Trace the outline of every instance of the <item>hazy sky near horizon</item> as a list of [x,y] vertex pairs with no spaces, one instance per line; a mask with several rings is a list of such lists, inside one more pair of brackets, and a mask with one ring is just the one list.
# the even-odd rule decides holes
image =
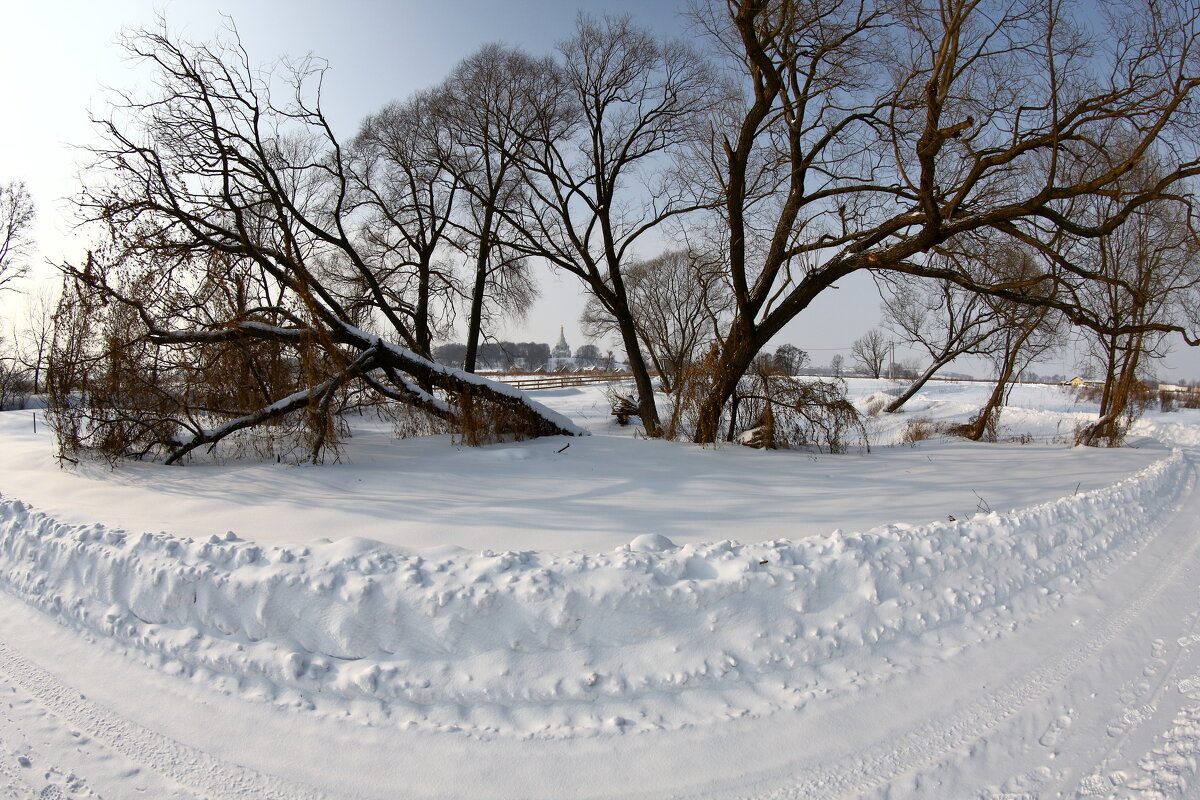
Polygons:
[[[24,179],[37,205],[36,242],[38,264],[78,258],[89,243],[72,229],[75,218],[69,199],[75,193],[83,154],[77,149],[94,135],[89,113],[103,115],[111,89],[133,90],[147,81],[147,73],[128,62],[118,41],[122,31],[155,26],[158,15],[165,17],[169,29],[193,40],[209,40],[232,19],[252,59],[261,63],[311,54],[329,62],[323,93],[325,109],[340,138],[352,137],[362,118],[387,103],[438,83],[459,60],[488,42],[499,41],[545,55],[572,32],[577,14],[628,13],[638,22],[663,34],[689,36],[688,24],[681,14],[688,0],[441,0],[437,2],[353,0],[334,5],[321,0],[173,0],[102,0],[8,4],[0,31],[0,104],[5,122],[0,127],[0,182]],[[879,300],[870,278],[856,275],[825,295],[780,334],[775,344],[789,342],[810,351],[815,364],[826,364],[837,351],[848,357],[849,343],[879,321]],[[561,324],[572,347],[583,343],[577,320],[585,298],[577,278],[541,271],[542,295],[523,322],[511,322],[496,333],[499,338],[555,342]],[[1200,378],[1200,353],[1180,343],[1161,369],[1162,374]],[[1067,352],[1034,370],[1067,373],[1075,372],[1074,357]],[[0,309],[1,318],[14,302],[9,296]],[[40,265],[39,275],[53,275],[53,269]],[[969,365],[967,371],[983,372],[979,365]]]

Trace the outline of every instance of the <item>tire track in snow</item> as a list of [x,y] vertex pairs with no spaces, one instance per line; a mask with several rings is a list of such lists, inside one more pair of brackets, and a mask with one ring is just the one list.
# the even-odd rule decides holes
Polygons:
[[[1195,631],[1200,624],[1200,611],[1193,610],[1186,633],[1175,641],[1179,647],[1151,700],[1156,707],[1160,700],[1176,706],[1168,709],[1167,719],[1147,750],[1136,758],[1127,759],[1136,769],[1115,770],[1119,748],[1114,748],[1086,780],[1078,796],[1101,796],[1109,798],[1194,798],[1200,796],[1200,781],[1196,780],[1200,747],[1200,702],[1200,672],[1196,671],[1197,661],[1193,648],[1200,638]],[[1172,697],[1176,691],[1183,699]]]
[[6,643],[0,641],[0,669],[14,683],[34,698],[49,712],[135,762],[185,786],[210,800],[327,800],[327,796],[308,788],[228,762],[142,727],[89,700],[19,654]]
[[[1076,797],[1113,796],[1127,790],[1110,780],[1116,771],[1118,760],[1140,726],[1152,720],[1173,688],[1188,696],[1186,679],[1179,680],[1179,672],[1185,668],[1190,648],[1184,643],[1196,640],[1196,631],[1200,623],[1200,610],[1193,608],[1185,618],[1190,618],[1183,636],[1176,637],[1178,648],[1169,660],[1161,659],[1167,645],[1163,639],[1155,640],[1150,659],[1141,675],[1154,680],[1153,685],[1146,683],[1142,692],[1125,702],[1127,711],[1108,725],[1107,733],[1116,740],[1105,752],[1099,762],[1082,780],[1073,793]],[[1171,713],[1176,718],[1158,738],[1170,745],[1179,715],[1186,716],[1196,710],[1185,705]],[[1156,763],[1151,752],[1136,760],[1144,771],[1152,772]],[[1197,596],[1194,591],[1189,606],[1194,606]]]
[[[1184,554],[1170,560],[1164,571],[1151,573],[1136,594],[1118,613],[1111,615],[1095,634],[1069,650],[1061,657],[1011,681],[949,717],[928,722],[889,742],[804,772],[799,781],[774,796],[797,798],[835,798],[860,795],[901,775],[931,763],[979,739],[988,731],[1015,716],[1028,705],[1062,683],[1107,646],[1156,600],[1160,594],[1186,570],[1190,571],[1200,545],[1200,537],[1193,537]],[[1200,498],[1196,498],[1196,451],[1188,448],[1189,475],[1183,495],[1188,498],[1160,528],[1156,538],[1169,526],[1179,525],[1188,514],[1183,506],[1200,508]]]

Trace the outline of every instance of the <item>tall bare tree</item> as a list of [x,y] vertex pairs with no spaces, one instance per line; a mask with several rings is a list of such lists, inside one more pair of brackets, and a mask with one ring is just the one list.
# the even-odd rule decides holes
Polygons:
[[28,256],[29,240],[29,229],[33,222],[35,213],[33,202],[23,182],[15,181],[0,185],[0,290],[11,288],[9,284],[26,273],[27,265],[23,260]]
[[[1102,18],[1059,2],[1009,2],[1005,0],[925,0],[897,5],[821,0],[728,0],[710,4],[699,14],[743,92],[716,121],[708,161],[726,232],[730,279],[737,305],[714,367],[715,375],[694,436],[703,443],[716,439],[723,408],[758,352],[821,293],[851,272],[884,270],[943,279],[1017,303],[1059,308],[1075,323],[1103,331],[1111,327],[1074,301],[1070,288],[1092,279],[1090,267],[1059,255],[1064,237],[1094,238],[1116,229],[1139,207],[1171,191],[1199,169],[1194,105],[1200,80],[1197,37],[1200,10],[1182,1],[1117,0]],[[951,239],[988,231],[1044,254],[1038,271],[1014,284],[984,269],[967,272],[927,261],[923,254]],[[1080,226],[1062,211],[1069,198],[1108,195],[1152,151],[1167,165],[1149,184],[1122,187],[1120,201],[1102,218]],[[1183,332],[1192,344],[1198,340],[1179,324],[1155,328]],[[1118,137],[1129,146],[1109,148]]]
[[[360,249],[390,311],[408,322],[404,330],[413,332],[409,346],[423,357],[431,358],[434,335],[444,333],[454,289],[452,266],[445,262],[450,222],[462,189],[456,174],[448,168],[442,154],[447,131],[443,97],[435,92],[421,92],[405,101],[392,103],[364,120],[351,151],[352,197],[361,211]],[[351,300],[371,306],[379,301],[364,289],[361,276],[350,272],[349,285],[359,296]]]
[[464,218],[457,225],[474,266],[470,285],[464,370],[474,372],[486,316],[493,310],[520,317],[537,294],[524,254],[507,245],[513,234],[504,230],[506,214],[523,200],[520,164],[526,132],[536,127],[538,114],[547,109],[546,95],[557,93],[557,76],[552,61],[532,57],[519,50],[490,43],[458,64],[442,88],[448,133],[443,154],[444,163],[468,193]]
[[[996,441],[999,429],[999,419],[1015,381],[1029,365],[1041,359],[1061,345],[1062,315],[1049,306],[988,297],[988,301],[999,318],[985,354],[992,363],[996,382],[982,409],[958,432],[967,439]],[[987,265],[988,271],[1014,285],[1024,284],[1029,276],[1038,274],[1039,268],[1036,256],[1024,247],[996,248]],[[1043,283],[1030,286],[1029,292],[1049,291]]]
[[[82,201],[83,213],[103,228],[108,242],[83,264],[63,265],[70,289],[57,321],[58,338],[49,383],[60,421],[58,431],[64,451],[96,447],[116,455],[162,455],[171,463],[240,431],[298,414],[312,420],[311,455],[317,459],[336,431],[330,415],[343,392],[356,385],[446,420],[472,440],[489,433],[524,436],[579,432],[570,422],[507,388],[430,361],[420,323],[392,287],[393,274],[357,234],[366,212],[345,152],[322,109],[319,92],[324,65],[310,59],[266,69],[255,66],[234,33],[210,45],[185,45],[158,29],[129,37],[129,53],[157,70],[158,82],[150,98],[122,97],[110,115],[97,121],[103,135]],[[246,349],[278,351],[282,377],[254,397],[231,376],[260,368],[269,359]],[[113,401],[96,407],[73,400],[89,386]],[[201,382],[215,402],[209,407],[191,386]],[[223,366],[206,379],[201,366],[214,359]],[[100,407],[104,414],[80,419]]]
[[[1125,225],[1110,234],[1090,243],[1098,278],[1083,289],[1083,299],[1096,315],[1107,320],[1112,332],[1092,334],[1090,351],[1104,379],[1098,420],[1080,431],[1079,443],[1119,445],[1130,422],[1136,418],[1133,396],[1139,385],[1148,359],[1161,354],[1167,343],[1163,332],[1145,329],[1151,323],[1184,319],[1187,307],[1200,302],[1200,242],[1189,224],[1189,209],[1179,201],[1165,200],[1140,207]],[[1122,327],[1134,329],[1128,333],[1116,333]]]
[[42,288],[26,295],[24,305],[18,322],[13,324],[12,331],[16,361],[31,377],[33,394],[40,394],[43,389],[43,383],[53,338],[53,316],[58,303],[56,293],[47,288]]
[[844,367],[844,356],[839,353],[834,355],[831,359],[830,365],[830,369],[834,377],[840,378]]
[[884,326],[897,336],[899,342],[924,349],[930,360],[928,365],[884,410],[889,413],[897,411],[939,371],[960,356],[983,356],[990,353],[990,344],[998,330],[1009,321],[999,308],[984,295],[966,290],[947,280],[931,280],[913,281],[905,276],[898,279],[884,278],[880,282],[884,297],[882,319]]
[[546,92],[536,126],[526,131],[522,161],[528,199],[522,213],[509,217],[525,251],[579,277],[617,326],[638,391],[640,417],[648,435],[659,436],[662,430],[650,376],[642,354],[625,281],[626,267],[636,258],[636,248],[660,232],[666,222],[696,208],[696,202],[677,179],[671,163],[700,134],[698,124],[712,104],[711,80],[705,61],[690,47],[678,42],[660,41],[625,18],[595,20],[580,16],[575,35],[559,46],[556,92]]

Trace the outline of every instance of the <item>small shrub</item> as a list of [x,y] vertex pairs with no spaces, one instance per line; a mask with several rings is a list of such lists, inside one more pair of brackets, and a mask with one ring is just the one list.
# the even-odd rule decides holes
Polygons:
[[1161,412],[1167,413],[1177,411],[1176,401],[1176,397],[1174,392],[1163,390],[1158,390],[1158,396],[1159,408]]
[[919,442],[945,435],[948,426],[936,423],[924,416],[910,419],[901,433],[900,441],[904,444],[914,445]]
[[639,407],[636,397],[628,391],[626,384],[620,383],[611,383],[606,386],[605,394],[610,406],[612,415],[619,426],[628,425],[632,417],[639,416]]

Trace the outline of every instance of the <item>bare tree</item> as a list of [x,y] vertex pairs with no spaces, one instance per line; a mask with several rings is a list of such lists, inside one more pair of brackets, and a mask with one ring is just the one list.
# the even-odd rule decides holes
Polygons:
[[784,375],[796,375],[805,366],[809,363],[809,354],[794,345],[785,343],[777,348],[773,358],[773,365]]
[[21,277],[26,273],[27,267],[23,260],[28,256],[29,238],[29,229],[34,219],[34,205],[23,182],[14,181],[0,186],[0,290],[7,289],[12,281]]
[[[359,248],[390,312],[408,322],[404,330],[413,332],[409,346],[422,357],[431,358],[433,337],[444,332],[454,290],[452,267],[444,262],[450,222],[461,187],[456,175],[446,167],[442,154],[445,119],[442,111],[443,99],[434,92],[420,92],[404,102],[392,103],[364,120],[351,151],[352,198],[361,213]],[[351,271],[346,275],[352,303],[372,305],[379,301],[363,285],[361,275]]]
[[473,260],[464,369],[473,373],[484,324],[492,308],[511,316],[522,316],[537,293],[523,255],[506,244],[513,235],[503,230],[507,211],[519,203],[523,190],[519,161],[526,132],[535,126],[538,114],[545,109],[546,94],[555,92],[555,68],[551,61],[535,59],[520,51],[491,43],[458,64],[441,90],[448,135],[442,161],[468,193],[467,212],[457,226],[465,241],[463,248]]
[[626,285],[626,268],[635,259],[635,248],[662,228],[664,223],[696,208],[696,203],[667,167],[700,132],[698,124],[712,104],[711,83],[705,61],[689,47],[679,42],[662,42],[624,18],[592,19],[580,16],[574,37],[560,45],[556,92],[546,94],[536,126],[526,131],[521,160],[529,199],[522,213],[509,218],[525,251],[579,277],[617,326],[638,391],[640,417],[648,435],[659,436],[662,431],[650,376],[641,350]]
[[576,360],[590,366],[598,365],[603,356],[598,346],[592,343],[587,343],[578,347],[575,352],[574,357]]
[[878,328],[873,328],[852,343],[850,349],[851,357],[860,368],[872,377],[876,379],[880,378],[888,353],[889,343]]
[[7,410],[20,407],[22,400],[28,392],[29,384],[27,373],[21,366],[8,341],[0,336],[0,411]]
[[32,394],[40,394],[43,389],[43,377],[48,364],[53,337],[53,316],[58,303],[57,294],[46,287],[26,296],[19,329],[14,323],[12,337],[15,347],[15,358],[18,364],[30,374],[32,381]]
[[347,391],[356,386],[447,421],[473,442],[495,435],[532,436],[578,432],[568,421],[511,390],[428,360],[428,342],[410,310],[411,300],[392,289],[393,272],[356,233],[366,215],[355,174],[320,105],[321,63],[309,59],[267,70],[254,66],[236,36],[198,47],[177,42],[161,30],[130,36],[126,47],[158,72],[156,94],[143,100],[124,95],[108,117],[97,121],[105,139],[98,146],[81,208],[104,232],[107,242],[80,265],[61,265],[70,286],[58,315],[49,386],[63,452],[97,449],[114,456],[163,456],[172,463],[241,431],[291,418],[307,420],[307,446],[314,461],[337,437],[335,411]]
[[834,377],[840,378],[843,372],[845,359],[841,354],[836,354],[831,358],[830,367]]
[[[1081,431],[1077,440],[1083,444],[1121,444],[1126,430],[1141,411],[1132,397],[1141,386],[1142,372],[1148,360],[1164,353],[1165,333],[1147,329],[1148,324],[1185,318],[1185,308],[1200,299],[1195,290],[1200,283],[1200,245],[1189,225],[1187,206],[1178,201],[1166,200],[1140,207],[1123,227],[1090,243],[1096,271],[1104,278],[1087,285],[1083,299],[1099,317],[1106,319],[1114,332],[1093,334],[1091,354],[1103,377],[1098,420]],[[1136,329],[1129,333],[1115,333],[1123,327]]]
[[[969,439],[995,441],[998,435],[1000,414],[1007,401],[1013,384],[1027,367],[1059,347],[1061,339],[1061,315],[1048,306],[1014,302],[990,297],[989,302],[1002,321],[995,326],[995,332],[989,339],[986,354],[993,364],[996,383],[984,405],[976,415],[956,432]],[[1036,274],[1039,268],[1033,255],[1025,248],[1011,247],[995,252],[989,267],[1012,283],[1022,284],[1029,275]]]
[[[1088,265],[1057,256],[1066,237],[1093,238],[1118,228],[1134,210],[1199,172],[1193,108],[1200,79],[1196,54],[1199,10],[1189,3],[1118,0],[1100,20],[1085,9],[1057,3],[1009,3],[1002,0],[929,0],[900,4],[814,0],[730,0],[708,5],[698,15],[723,53],[742,95],[714,123],[715,138],[706,153],[726,235],[736,310],[720,345],[714,380],[697,425],[695,440],[708,443],[716,438],[723,409],[757,353],[821,293],[847,275],[865,269],[941,278],[1018,303],[1043,305],[1061,310],[1076,324],[1103,331],[1108,325],[1074,302],[1070,289],[1093,278]],[[1039,271],[1015,285],[986,270],[965,271],[929,262],[923,255],[949,240],[988,230],[1044,254]],[[1166,168],[1148,184],[1123,187],[1119,202],[1105,217],[1080,226],[1062,212],[1069,198],[1109,194],[1152,150],[1159,153]],[[1164,324],[1157,329],[1183,332],[1190,343],[1198,340],[1180,325]],[[1118,136],[1131,145],[1114,151],[1109,146]]]
[[[624,283],[629,308],[638,338],[659,375],[663,391],[672,392],[682,374],[717,335],[720,319],[730,308],[729,292],[723,282],[723,270],[711,260],[686,250],[672,250],[646,261],[634,262],[625,268]],[[585,306],[580,323],[586,335],[597,339],[619,330],[617,320],[604,309],[599,299],[593,296]]]
[[925,349],[931,362],[884,410],[890,413],[898,410],[927,383],[929,379],[959,356],[987,354],[990,340],[1008,320],[998,307],[984,295],[966,290],[947,280],[918,281],[886,278],[880,281],[884,299],[882,311],[882,323],[898,337],[898,341]]

